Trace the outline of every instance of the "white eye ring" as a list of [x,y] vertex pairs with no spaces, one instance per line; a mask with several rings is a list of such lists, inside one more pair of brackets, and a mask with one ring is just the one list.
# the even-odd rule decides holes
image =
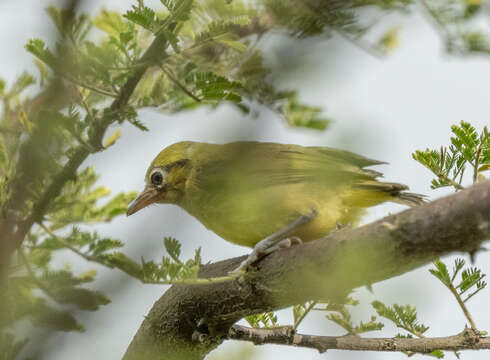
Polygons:
[[158,188],[162,187],[164,183],[165,177],[166,179],[167,174],[163,169],[159,168],[156,168],[151,171],[149,178],[151,184]]

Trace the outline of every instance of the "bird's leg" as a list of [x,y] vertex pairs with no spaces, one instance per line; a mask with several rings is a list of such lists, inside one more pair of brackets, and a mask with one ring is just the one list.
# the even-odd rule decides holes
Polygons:
[[301,241],[298,237],[286,238],[293,232],[303,225],[311,221],[317,214],[316,210],[312,210],[312,212],[306,215],[302,215],[279,231],[270,235],[256,244],[251,254],[241,263],[239,267],[231,272],[231,274],[238,274],[246,271],[249,266],[256,261],[281,248],[285,248],[295,244],[301,243]]

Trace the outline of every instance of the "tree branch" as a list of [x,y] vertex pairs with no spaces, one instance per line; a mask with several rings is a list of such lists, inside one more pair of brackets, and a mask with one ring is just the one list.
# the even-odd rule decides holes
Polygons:
[[229,339],[252,342],[257,345],[267,344],[288,345],[315,349],[322,353],[330,349],[361,351],[371,351],[425,353],[430,353],[437,350],[457,351],[467,349],[479,350],[484,349],[490,349],[490,337],[481,337],[480,333],[471,329],[467,328],[459,334],[453,336],[429,338],[362,338],[356,335],[336,336],[322,336],[298,334],[290,327],[283,327],[275,329],[265,329],[251,328],[239,325],[233,325],[229,332]]
[[[262,260],[242,278],[225,283],[208,285],[183,285],[173,286],[156,302],[132,341],[125,355],[125,360],[142,359],[201,359],[229,336],[229,328],[237,321],[247,315],[279,309],[310,300],[337,300],[354,288],[391,278],[421,266],[441,256],[455,252],[472,252],[481,248],[481,242],[490,236],[490,180],[442,199],[410,209],[358,228],[337,231],[321,239],[287,249],[279,250]],[[236,268],[245,257],[239,257],[204,266],[199,274],[202,278],[221,276]]]

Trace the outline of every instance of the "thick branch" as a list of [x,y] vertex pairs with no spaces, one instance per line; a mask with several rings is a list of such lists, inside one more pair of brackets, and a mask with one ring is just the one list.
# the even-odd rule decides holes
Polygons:
[[288,345],[315,349],[322,353],[330,349],[362,351],[379,351],[425,353],[430,353],[436,350],[458,351],[468,349],[478,350],[485,349],[490,349],[490,337],[481,337],[479,333],[467,328],[459,334],[453,336],[429,338],[362,338],[356,335],[338,336],[321,336],[297,334],[290,327],[285,327],[274,329],[257,329],[246,327],[239,325],[233,325],[229,332],[229,339],[245,341],[250,341],[257,345],[267,344]]
[[[481,242],[490,236],[490,181],[486,181],[471,188],[422,206],[416,207],[359,228],[337,231],[324,238],[288,249],[279,250],[258,263],[256,271],[249,271],[244,278],[226,283],[207,285],[186,285],[172,286],[155,304],[143,322],[127,351],[124,359],[201,359],[225,339],[232,324],[247,315],[279,309],[310,300],[334,300],[344,295],[353,288],[391,278],[423,265],[438,257],[455,252],[472,252],[480,248]],[[223,276],[238,266],[244,257],[239,257],[204,266],[201,272],[200,277]]]

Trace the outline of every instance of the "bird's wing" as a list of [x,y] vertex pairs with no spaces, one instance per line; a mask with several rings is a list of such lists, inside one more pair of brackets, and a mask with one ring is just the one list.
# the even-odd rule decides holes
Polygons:
[[205,189],[220,187],[224,188],[231,187],[236,190],[241,189],[274,186],[299,183],[330,186],[374,180],[382,174],[372,170],[362,169],[364,167],[383,163],[346,151],[322,147],[305,147],[294,145],[252,142],[237,142],[218,146],[225,147],[220,149],[212,146],[210,151],[216,150],[215,154],[206,153],[207,159],[200,161],[194,180],[196,186]]

